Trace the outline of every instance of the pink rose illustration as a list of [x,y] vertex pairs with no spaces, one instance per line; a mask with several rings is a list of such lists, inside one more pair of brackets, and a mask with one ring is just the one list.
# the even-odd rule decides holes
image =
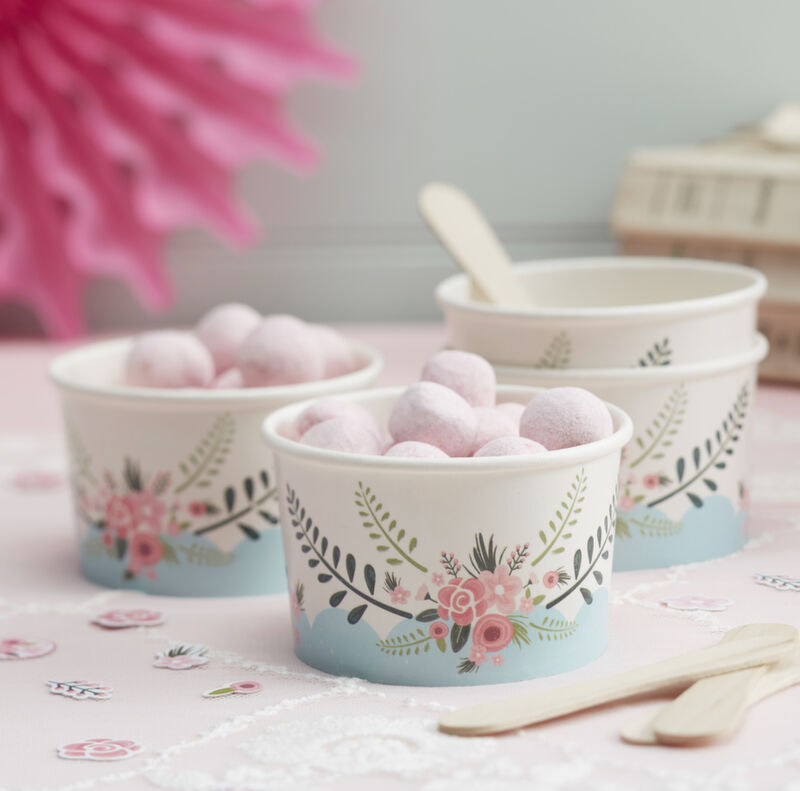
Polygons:
[[57,751],[59,757],[67,759],[78,759],[104,761],[119,760],[135,756],[143,750],[142,746],[131,740],[124,739],[95,738],[60,746]]
[[660,477],[656,474],[648,474],[643,476],[642,481],[645,488],[650,489],[656,488],[660,483]]
[[139,626],[154,626],[163,624],[165,621],[165,617],[163,613],[155,610],[139,609],[113,609],[100,614],[92,618],[92,623],[108,628],[121,628]]
[[157,564],[162,559],[164,550],[160,540],[155,534],[144,532],[138,532],[132,538],[129,546],[131,570],[139,569],[144,566],[151,566]]
[[441,589],[438,594],[439,602],[437,611],[440,618],[447,621],[452,615],[452,619],[457,625],[465,626],[470,624],[487,610],[488,604],[484,599],[486,592],[485,584],[479,579],[473,578],[464,579],[460,578],[453,578],[450,583]]
[[548,571],[543,575],[542,582],[546,588],[551,588],[558,584],[559,576],[557,571]]
[[207,509],[205,503],[198,501],[194,501],[189,503],[188,507],[189,513],[193,516],[201,516],[205,514]]
[[152,492],[145,490],[146,491],[131,492],[128,496],[132,504],[135,521],[138,529],[144,529],[156,532],[160,532],[163,518],[166,512],[166,506]]
[[54,642],[47,640],[30,641],[14,638],[8,638],[0,640],[0,660],[23,659],[28,659],[41,657],[50,654],[55,650],[56,646]]
[[403,605],[406,604],[410,595],[410,591],[398,585],[390,592],[390,598],[393,604],[394,603]]
[[134,507],[132,501],[127,497],[122,497],[115,494],[110,497],[105,506],[105,519],[107,527],[117,535],[122,538],[126,538],[136,528],[136,520]]
[[494,573],[486,570],[480,572],[479,578],[484,584],[486,589],[485,600],[488,606],[494,605],[501,613],[510,614],[515,610],[516,598],[523,588],[521,579],[511,576],[509,568],[505,566],[498,566]]
[[624,510],[628,511],[634,508],[635,503],[632,497],[627,495],[625,495],[619,498],[619,507]]
[[526,614],[530,613],[535,607],[534,603],[532,598],[526,597],[522,597],[520,601],[519,607],[520,611]]
[[469,660],[473,662],[478,666],[485,662],[487,658],[486,650],[481,646],[477,644],[472,645],[469,655]]
[[208,663],[209,659],[199,655],[185,654],[184,655],[168,656],[160,656],[153,664],[154,667],[174,670],[184,670],[202,666]]
[[429,635],[436,639],[443,639],[448,635],[450,630],[446,623],[441,621],[437,621],[429,625]]
[[509,619],[502,615],[494,614],[488,614],[481,617],[475,624],[473,634],[473,643],[480,646],[488,653],[499,651],[508,645],[513,637],[514,633],[513,625]]
[[694,611],[696,610],[718,612],[724,611],[734,603],[732,599],[710,597],[699,595],[686,594],[678,597],[674,597],[662,600],[661,603],[670,608],[683,611]]

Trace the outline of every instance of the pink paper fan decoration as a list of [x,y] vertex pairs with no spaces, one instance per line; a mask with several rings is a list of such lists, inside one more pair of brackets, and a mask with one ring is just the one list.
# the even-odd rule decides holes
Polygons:
[[165,234],[184,225],[209,225],[237,246],[252,241],[254,224],[236,201],[232,187],[232,170],[251,158],[263,156],[301,173],[316,162],[316,150],[284,117],[284,97],[299,80],[316,77],[349,78],[355,71],[351,61],[320,42],[311,25],[315,2],[307,0],[0,0],[0,298],[13,298],[31,305],[50,334],[64,337],[82,332],[81,295],[86,279],[96,274],[122,278],[150,310],[164,307],[172,297],[161,254]]

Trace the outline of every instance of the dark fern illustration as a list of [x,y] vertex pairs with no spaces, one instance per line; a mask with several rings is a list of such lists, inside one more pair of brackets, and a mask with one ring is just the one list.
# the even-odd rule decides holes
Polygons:
[[655,366],[665,366],[670,364],[672,352],[668,338],[664,338],[661,342],[655,342],[642,358],[639,359],[638,365],[642,367]]
[[538,535],[543,545],[542,551],[531,561],[531,566],[536,566],[548,553],[559,554],[564,551],[564,546],[555,546],[561,540],[567,540],[572,537],[572,533],[567,530],[577,524],[577,517],[582,511],[581,504],[584,500],[587,484],[587,477],[582,467],[555,513],[555,520],[550,520],[548,524],[549,534],[546,529],[541,529]]
[[[684,456],[679,457],[676,463],[676,478],[678,485],[667,493],[648,503],[648,507],[654,507],[683,491],[695,507],[702,507],[703,499],[689,488],[701,481],[711,493],[719,488],[713,477],[713,471],[726,469],[726,457],[733,455],[747,416],[749,397],[748,387],[746,383],[739,392],[735,401],[713,436],[706,439],[703,444],[694,447],[688,459]],[[690,465],[694,468],[693,474]]]
[[381,502],[376,502],[377,497],[372,491],[370,487],[364,487],[363,483],[359,481],[358,488],[355,493],[355,503],[358,509],[358,515],[363,518],[362,527],[369,529],[369,537],[380,542],[376,547],[378,551],[388,553],[385,562],[390,565],[400,565],[404,560],[423,573],[427,573],[427,568],[415,560],[411,556],[418,543],[415,537],[410,537],[405,549],[402,544],[406,536],[406,529],[398,529],[396,521],[392,519],[389,511],[385,509]]
[[180,463],[179,468],[185,479],[175,487],[175,493],[179,494],[193,485],[203,488],[210,486],[212,477],[218,473],[220,467],[224,462],[231,449],[235,431],[235,421],[232,415],[226,412],[220,416],[190,454],[186,460]]
[[490,536],[488,546],[483,535],[479,533],[475,535],[475,544],[470,553],[469,560],[473,570],[465,569],[472,577],[478,577],[481,571],[485,571],[494,572],[502,560],[505,553],[505,549],[498,555],[499,547],[495,546],[493,534]]
[[295,538],[301,543],[300,550],[308,556],[307,562],[311,569],[321,569],[317,574],[317,580],[324,585],[335,580],[342,587],[334,592],[329,599],[330,606],[336,608],[343,602],[350,592],[363,601],[350,609],[346,620],[351,624],[357,624],[368,607],[372,605],[403,618],[412,619],[412,613],[402,610],[375,598],[377,576],[374,567],[369,564],[364,564],[362,572],[364,588],[359,587],[362,583],[356,581],[358,566],[355,556],[349,553],[344,554],[338,545],[331,545],[301,504],[294,490],[287,483],[287,509],[292,527],[296,529]]
[[610,546],[613,542],[615,527],[615,503],[613,499],[604,518],[603,525],[597,527],[596,535],[590,535],[585,546],[585,564],[583,551],[580,547],[574,552],[573,561],[574,583],[557,597],[546,604],[548,610],[566,598],[574,591],[578,589],[587,604],[591,604],[593,600],[593,593],[583,584],[591,572],[597,585],[603,585],[603,575],[596,567],[599,561],[608,559],[610,554]]
[[566,332],[562,331],[555,335],[540,358],[534,363],[533,367],[539,369],[563,369],[568,366],[571,358],[572,351],[572,347],[570,339]]
[[633,468],[649,457],[655,460],[662,459],[664,455],[664,449],[672,445],[674,436],[683,422],[688,400],[688,394],[685,386],[682,382],[671,393],[668,398],[655,417],[646,428],[643,436],[637,436],[635,442],[641,452],[631,462],[629,467]]
[[262,470],[259,475],[257,481],[262,491],[256,496],[256,481],[249,476],[242,481],[242,492],[244,496],[244,506],[236,508],[238,499],[236,488],[230,486],[226,487],[223,493],[224,508],[214,506],[211,511],[216,513],[225,512],[224,516],[210,524],[193,531],[195,535],[203,535],[235,522],[237,526],[248,539],[258,540],[261,534],[253,525],[253,521],[257,519],[266,522],[270,527],[278,524],[278,518],[265,508],[265,503],[275,497],[276,491],[275,487],[271,486],[269,476],[266,470]]

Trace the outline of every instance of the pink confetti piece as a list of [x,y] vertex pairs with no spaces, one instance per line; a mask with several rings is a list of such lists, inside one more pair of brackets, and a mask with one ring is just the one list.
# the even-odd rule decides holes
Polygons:
[[52,694],[59,695],[77,700],[106,700],[112,697],[113,690],[110,686],[100,683],[77,680],[75,681],[50,681],[46,682]]
[[800,592],[800,579],[796,578],[779,575],[754,574],[753,577],[756,583],[774,588],[774,589],[783,591]]
[[5,638],[0,641],[0,660],[29,659],[45,656],[53,652],[56,648],[56,643],[52,641],[46,640],[31,641],[14,638]]
[[209,661],[209,658],[205,656],[207,649],[204,645],[180,644],[165,651],[160,652],[156,654],[156,660],[153,664],[154,667],[175,670],[186,670],[206,665]]
[[109,761],[126,759],[135,756],[145,748],[131,740],[125,739],[99,738],[93,738],[63,745],[57,748],[58,757],[73,760]]
[[227,686],[204,692],[202,697],[211,699],[215,698],[224,697],[237,694],[255,694],[261,691],[264,687],[259,682],[251,681],[230,682]]
[[166,620],[165,614],[158,611],[143,609],[116,609],[99,614],[91,619],[91,623],[109,629],[117,629],[144,626],[158,626],[164,624]]
[[661,600],[661,604],[672,609],[683,611],[700,611],[719,612],[724,611],[734,604],[734,600],[725,598],[717,598],[691,594],[687,594],[678,597],[674,597]]

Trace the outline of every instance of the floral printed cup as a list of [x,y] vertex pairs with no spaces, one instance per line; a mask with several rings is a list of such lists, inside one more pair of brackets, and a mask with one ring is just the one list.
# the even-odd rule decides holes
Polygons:
[[744,353],[700,364],[642,368],[557,371],[496,365],[498,381],[519,385],[584,387],[623,407],[634,420],[634,438],[624,451],[619,490],[614,563],[616,571],[661,567],[722,557],[741,548],[746,540],[748,459],[758,363],[767,355],[767,341],[758,334]]
[[467,275],[458,274],[440,283],[435,294],[445,316],[453,347],[480,354],[494,364],[553,369],[659,366],[699,362],[742,353],[749,348],[756,329],[756,304],[766,291],[766,278],[756,270],[743,266],[688,259],[611,257],[604,258],[562,259],[521,264],[516,268],[536,307],[525,310],[510,310],[474,298]]
[[[324,671],[387,683],[421,685],[481,684],[520,680],[566,671],[595,659],[605,649],[609,582],[614,541],[615,500],[621,448],[631,437],[631,419],[611,405],[615,434],[599,442],[538,455],[483,458],[424,459],[353,455],[304,446],[283,435],[306,404],[289,406],[267,417],[262,431],[275,454],[296,654],[305,662]],[[347,395],[384,422],[401,389],[394,388]],[[537,391],[530,388],[500,387],[499,401],[528,401]]]
[[199,596],[253,595],[283,591],[286,586],[278,518],[277,493],[273,461],[261,442],[258,429],[265,415],[275,409],[298,400],[337,394],[372,385],[383,365],[380,356],[369,348],[353,345],[362,366],[352,374],[300,385],[232,390],[173,390],[119,386],[130,338],[92,344],[64,354],[53,363],[50,374],[60,390],[71,465],[71,475],[82,571],[90,580],[109,587],[133,588],[156,594]]

